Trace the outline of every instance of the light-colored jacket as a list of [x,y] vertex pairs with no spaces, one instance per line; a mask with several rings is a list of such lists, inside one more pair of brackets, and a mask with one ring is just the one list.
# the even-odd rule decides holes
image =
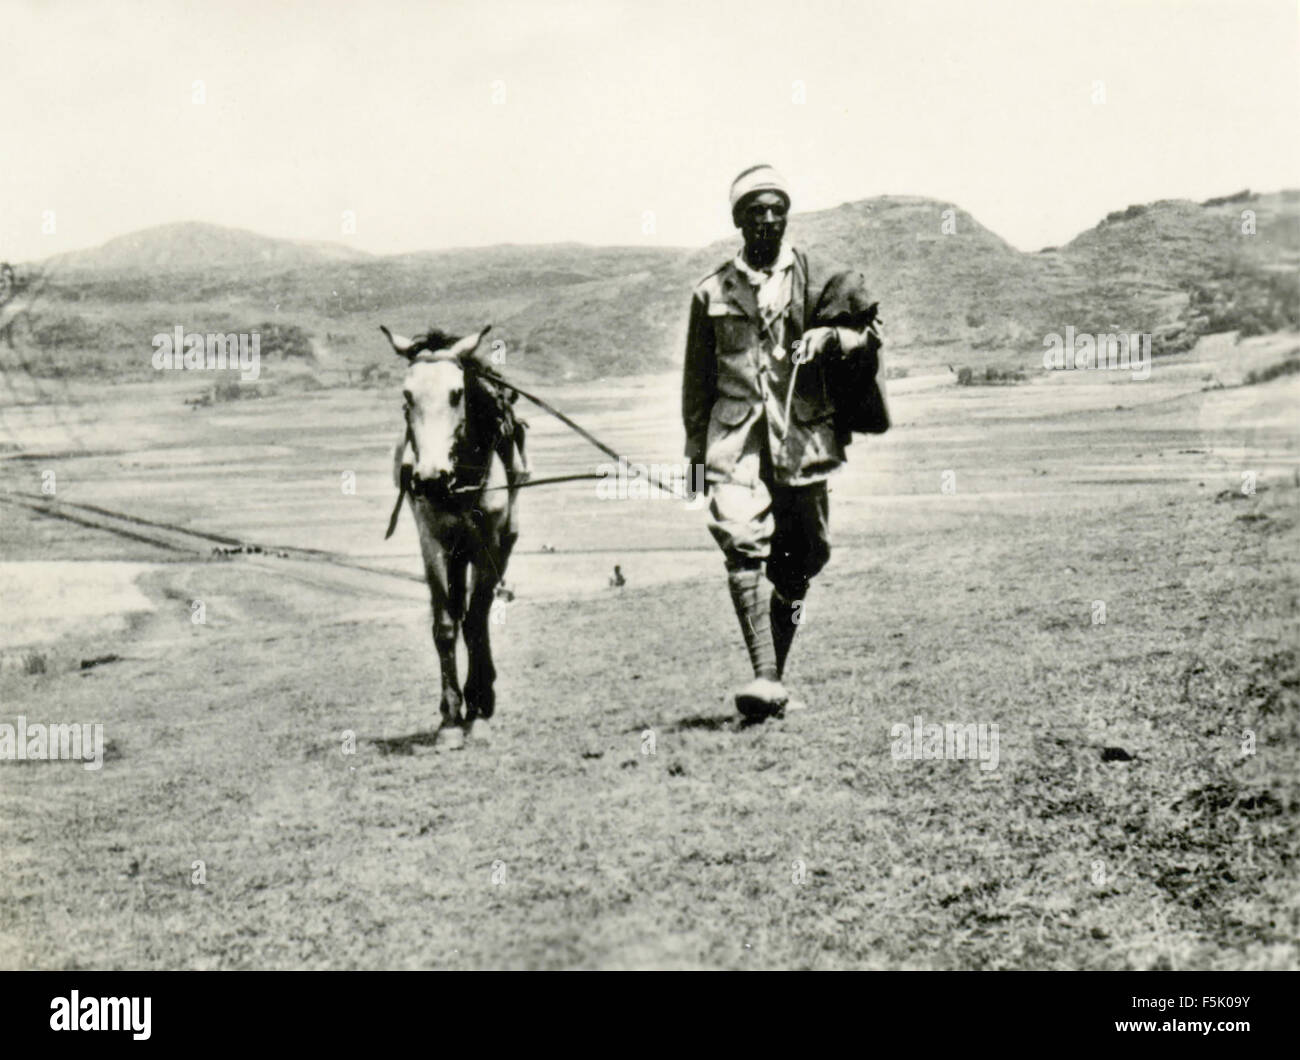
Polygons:
[[805,486],[824,480],[845,461],[844,437],[836,433],[834,404],[829,393],[825,357],[816,357],[799,365],[790,404],[790,424],[784,420],[796,344],[808,327],[808,260],[796,251],[792,268],[790,304],[783,316],[765,328],[752,287],[731,260],[697,284],[692,297],[683,379],[682,410],[686,436],[686,455],[692,463],[705,463],[708,482],[729,480],[753,432],[764,433],[776,485]]

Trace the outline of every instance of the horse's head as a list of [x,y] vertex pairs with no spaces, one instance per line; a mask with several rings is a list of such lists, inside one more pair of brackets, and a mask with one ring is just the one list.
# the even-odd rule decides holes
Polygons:
[[457,470],[457,451],[466,431],[467,384],[464,369],[488,331],[489,326],[474,334],[460,338],[435,330],[412,340],[392,333],[385,327],[380,327],[397,353],[410,363],[403,382],[404,407],[416,483],[427,483],[437,491],[450,488]]

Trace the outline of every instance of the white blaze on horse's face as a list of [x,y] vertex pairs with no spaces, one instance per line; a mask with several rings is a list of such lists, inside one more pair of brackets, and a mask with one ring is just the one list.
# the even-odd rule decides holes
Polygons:
[[414,445],[413,464],[415,473],[420,479],[430,481],[449,477],[455,473],[455,445],[465,419],[465,380],[460,360],[442,357],[427,359],[418,357],[413,360],[404,380],[403,389],[407,417]]

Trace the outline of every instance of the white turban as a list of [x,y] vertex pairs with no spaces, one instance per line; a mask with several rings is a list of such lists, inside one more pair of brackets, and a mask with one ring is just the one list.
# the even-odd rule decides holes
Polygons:
[[730,191],[730,202],[733,218],[738,205],[746,196],[763,191],[773,191],[781,195],[785,200],[788,208],[791,201],[787,183],[781,175],[769,165],[761,164],[745,170],[734,179]]

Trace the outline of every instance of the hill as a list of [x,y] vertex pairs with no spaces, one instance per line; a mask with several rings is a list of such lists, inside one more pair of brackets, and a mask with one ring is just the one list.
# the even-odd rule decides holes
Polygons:
[[[1079,331],[1105,332],[1117,328],[1190,339],[1212,327],[1239,328],[1233,307],[1253,299],[1273,300],[1269,319],[1300,324],[1300,308],[1268,291],[1293,280],[1300,255],[1300,191],[1235,197],[1208,204],[1162,203],[1120,211],[1064,247],[1030,254],[1018,251],[953,204],[917,197],[885,196],[791,217],[790,239],[810,253],[861,268],[879,299],[894,363],[942,363],[955,359],[1036,363],[1044,335],[1072,325]],[[735,242],[722,242],[640,273],[565,287],[545,302],[529,304],[505,323],[526,338],[528,352],[585,351],[582,366],[602,374],[663,368],[680,360],[689,291],[698,280],[735,252]],[[1197,312],[1196,304],[1225,276],[1237,290],[1218,318]],[[1242,209],[1255,211],[1256,235],[1240,234]]]
[[153,272],[189,269],[278,267],[340,261],[357,261],[372,257],[364,252],[338,244],[321,242],[300,242],[263,236],[249,231],[196,222],[182,222],[151,227],[110,240],[99,247],[54,256],[45,263],[50,268],[65,271],[88,271],[101,270]]
[[[373,257],[336,245],[298,243],[210,225],[184,224],[153,228],[19,271],[26,284],[40,293],[11,335],[37,347],[27,362],[35,371],[145,375],[152,334],[180,325],[197,332],[291,325],[310,335],[332,366],[362,370],[391,356],[376,330],[382,322],[408,334],[433,325],[463,331],[490,321],[507,345],[507,365],[524,378],[578,379],[662,370],[680,361],[690,291],[696,282],[735,252],[734,240],[701,248],[510,245]],[[1239,329],[1246,333],[1300,324],[1300,191],[1263,195],[1245,192],[1206,202],[1165,201],[1118,210],[1062,247],[1021,253],[952,203],[910,196],[884,196],[791,217],[791,239],[813,255],[861,267],[879,297],[893,366],[1007,363],[1029,368],[1038,362],[1044,335],[1065,330],[1153,332],[1158,352],[1185,348],[1206,331]]]
[[1060,294],[1085,306],[1093,319],[1120,312],[1157,336],[1157,349],[1167,353],[1189,348],[1202,333],[1240,329],[1245,336],[1300,324],[1300,191],[1292,190],[1266,195],[1246,191],[1198,204],[1179,199],[1134,206],[1111,214],[1061,249],[1061,259],[1067,262],[1078,282]]

